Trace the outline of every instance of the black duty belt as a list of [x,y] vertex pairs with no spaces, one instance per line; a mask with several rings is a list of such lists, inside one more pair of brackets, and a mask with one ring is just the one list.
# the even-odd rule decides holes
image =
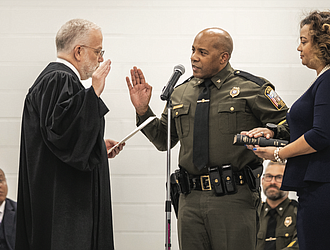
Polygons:
[[[205,175],[196,176],[192,176],[189,178],[190,184],[190,188],[194,190],[206,191],[211,190],[212,190],[211,179],[209,174],[205,174]],[[246,182],[246,177],[244,173],[244,171],[240,171],[234,172],[233,170],[233,174],[234,182],[238,185],[244,185]]]
[[237,186],[247,184],[251,191],[255,191],[259,190],[260,184],[260,178],[262,171],[262,165],[255,168],[253,170],[247,165],[239,171],[234,171],[232,165],[224,165],[222,166],[216,166],[208,168],[208,174],[196,176],[189,175],[189,174],[182,166],[178,169],[172,174],[175,185],[178,190],[178,193],[189,194],[193,190],[198,190],[202,191],[213,190],[217,196],[227,195],[234,194],[238,192]]

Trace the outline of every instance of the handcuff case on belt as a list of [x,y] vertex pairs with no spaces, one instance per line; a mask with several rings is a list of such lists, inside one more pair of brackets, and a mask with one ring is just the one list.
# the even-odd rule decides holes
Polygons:
[[258,190],[260,186],[260,178],[263,171],[263,166],[261,165],[254,169],[248,166],[245,166],[243,170],[245,175],[246,181],[251,191],[255,191],[254,192]]

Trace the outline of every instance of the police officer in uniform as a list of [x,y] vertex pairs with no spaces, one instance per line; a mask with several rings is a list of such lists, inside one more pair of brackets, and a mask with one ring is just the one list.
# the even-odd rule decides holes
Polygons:
[[262,179],[262,183],[263,191],[266,196],[266,202],[262,203],[259,208],[260,228],[257,237],[258,238],[256,250],[298,250],[299,248],[297,238],[296,219],[298,202],[294,200],[290,200],[288,197],[288,191],[284,191],[280,190],[285,167],[285,164],[274,162],[269,162]]
[[[259,199],[255,170],[262,174],[262,160],[244,146],[233,146],[234,135],[244,130],[249,130],[257,126],[264,126],[269,122],[277,124],[284,120],[287,112],[287,106],[276,93],[272,84],[266,80],[232,68],[229,62],[233,48],[233,42],[231,37],[225,30],[218,28],[209,28],[198,33],[194,40],[192,47],[191,61],[193,72],[193,76],[175,88],[171,96],[173,110],[171,122],[171,141],[173,147],[180,141],[179,166],[178,180],[182,192],[179,199],[178,226],[179,245],[181,250],[235,250],[239,249],[250,250],[255,250],[257,229],[256,220],[256,212]],[[134,67],[131,71],[131,79],[126,78],[131,100],[137,114],[137,126],[149,117],[155,115],[149,106],[152,88],[145,80],[143,73],[140,68]],[[156,119],[144,128],[143,132],[159,151],[167,151],[167,110],[165,109],[160,119]],[[280,138],[281,133],[286,133],[285,129],[278,132]]]

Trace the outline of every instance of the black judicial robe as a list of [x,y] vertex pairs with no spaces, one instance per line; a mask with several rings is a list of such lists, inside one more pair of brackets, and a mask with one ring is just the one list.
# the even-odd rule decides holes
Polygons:
[[103,139],[105,122],[103,116],[109,111],[101,99],[97,97],[93,88],[85,89],[76,75],[70,68],[61,63],[53,63],[49,64],[39,76],[27,94],[25,101],[22,120],[18,194],[16,250],[114,250],[109,169],[106,147]]

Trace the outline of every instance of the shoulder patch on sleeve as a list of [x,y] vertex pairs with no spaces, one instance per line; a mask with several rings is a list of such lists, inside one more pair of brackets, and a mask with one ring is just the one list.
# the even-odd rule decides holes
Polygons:
[[190,80],[194,78],[194,76],[192,76],[190,77],[183,82],[175,85],[175,88],[185,83],[190,81]]
[[235,75],[240,76],[246,78],[246,79],[254,82],[260,86],[264,85],[265,84],[265,80],[262,79],[247,72],[239,70],[235,70],[234,73]]
[[285,104],[284,102],[280,97],[275,91],[272,87],[268,86],[267,87],[265,90],[265,95],[279,111],[280,110],[285,106]]

